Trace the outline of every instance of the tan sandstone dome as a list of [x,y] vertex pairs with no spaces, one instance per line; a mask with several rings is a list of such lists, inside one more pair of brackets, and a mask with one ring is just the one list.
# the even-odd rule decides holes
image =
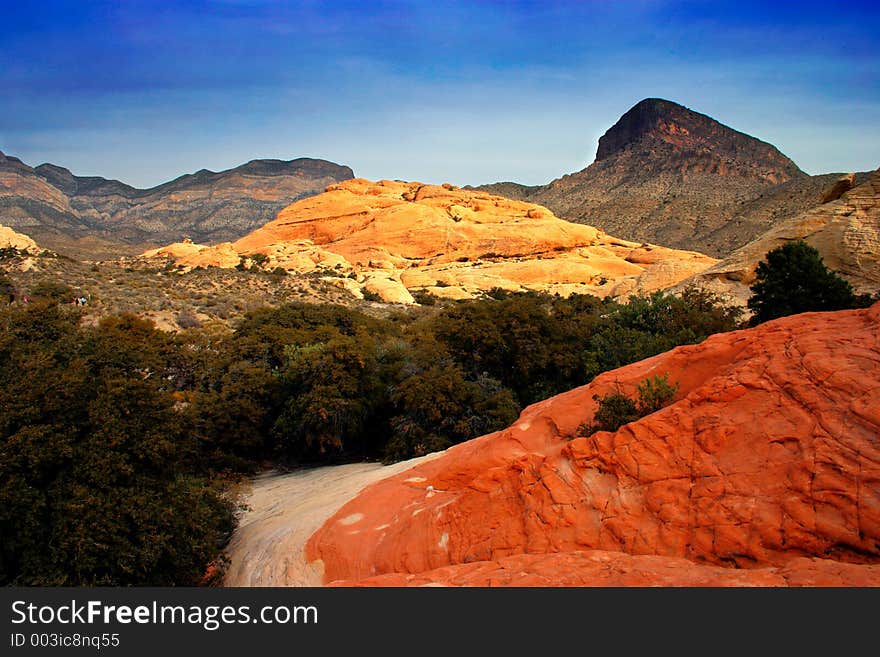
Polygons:
[[386,302],[413,303],[412,291],[425,290],[446,298],[467,298],[495,287],[511,290],[538,290],[567,295],[575,292],[617,296],[667,288],[714,264],[716,260],[702,254],[616,239],[593,227],[565,222],[541,206],[445,185],[354,179],[327,187],[325,193],[296,202],[280,212],[273,221],[237,241],[210,247],[189,243],[175,244],[145,253],[145,257],[168,257],[185,266],[235,267],[241,260],[260,253],[268,258],[265,268],[281,267],[296,272],[320,271],[336,284],[361,297],[364,290],[377,294]]
[[42,250],[33,239],[26,235],[19,233],[8,227],[0,225],[0,249],[14,248],[19,251],[23,251],[34,255],[39,254]]

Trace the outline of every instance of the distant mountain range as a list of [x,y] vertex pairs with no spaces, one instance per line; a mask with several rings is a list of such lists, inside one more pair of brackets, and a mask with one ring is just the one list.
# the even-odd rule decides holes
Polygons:
[[[595,161],[590,166],[538,187],[502,182],[470,188],[545,206],[562,219],[594,226],[626,240],[701,252],[721,259],[772,228],[867,180],[869,173],[855,173],[845,189],[839,189],[842,173],[809,176],[775,147],[671,101],[651,97],[633,106],[600,138]],[[354,177],[351,168],[318,159],[256,160],[223,172],[200,170],[150,189],[137,189],[116,180],[77,176],[53,163],[33,167],[0,152],[0,223],[32,237],[42,246],[75,257],[91,259],[138,253],[157,245],[185,240],[210,244],[233,241],[268,223],[284,208],[298,200],[321,192],[328,186]]]
[[[665,99],[644,99],[624,114],[599,140],[595,162],[583,170],[561,177],[543,186],[527,186],[506,182],[478,186],[480,190],[544,205],[563,219],[596,226],[623,238],[700,251],[717,257],[726,255],[785,219],[793,217],[818,204],[826,190],[842,177],[840,173],[810,176],[773,146],[724,125],[714,119]],[[867,180],[868,173],[856,175],[855,185]]]
[[0,153],[0,223],[32,237],[41,245],[74,257],[98,257],[140,252],[147,246],[189,238],[198,242],[217,242],[235,239],[268,222],[282,209],[296,200],[321,192],[328,185],[352,178],[354,174],[349,167],[322,160],[305,158],[290,160],[254,160],[235,168],[219,172],[201,170],[149,189],[138,189],[116,180],[77,176],[65,168],[50,163],[31,168],[19,159]]

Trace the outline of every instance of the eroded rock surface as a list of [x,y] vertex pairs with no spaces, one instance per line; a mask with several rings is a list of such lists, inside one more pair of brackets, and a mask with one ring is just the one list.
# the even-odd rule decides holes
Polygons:
[[42,250],[33,239],[26,235],[19,233],[8,227],[0,225],[0,249],[12,249],[34,255],[39,254]]
[[[597,377],[591,384],[528,407],[511,428],[453,447],[440,457],[372,485],[345,505],[312,536],[306,549],[309,560],[321,562],[327,583],[392,585],[419,584],[482,585],[880,585],[880,303],[867,310],[804,314],[773,321],[752,329],[713,336],[699,345],[682,347]],[[619,388],[631,394],[645,377],[665,374],[680,387],[672,404],[618,430],[578,438],[578,426],[592,417],[598,405],[594,398]]]

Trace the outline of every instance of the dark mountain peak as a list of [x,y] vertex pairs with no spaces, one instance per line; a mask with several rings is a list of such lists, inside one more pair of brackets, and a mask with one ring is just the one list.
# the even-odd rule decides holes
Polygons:
[[656,98],[648,98],[639,102],[624,114],[599,140],[596,161],[603,161],[628,150],[639,150],[639,157],[646,160],[643,165],[651,167],[650,160],[664,160],[664,164],[687,170],[691,165],[697,170],[762,178],[774,183],[782,182],[793,177],[804,176],[796,164],[770,144],[733,129],[704,114],[699,113],[672,101]]
[[604,160],[644,137],[654,135],[660,132],[668,132],[668,124],[673,123],[678,124],[682,127],[692,126],[696,123],[714,122],[714,120],[706,116],[692,111],[674,102],[657,98],[649,98],[641,101],[629,110],[600,138],[596,157],[597,161]]

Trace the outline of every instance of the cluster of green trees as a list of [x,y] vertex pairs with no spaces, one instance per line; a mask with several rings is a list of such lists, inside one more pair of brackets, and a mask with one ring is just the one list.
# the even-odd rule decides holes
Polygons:
[[94,328],[80,328],[78,314],[58,305],[45,303],[25,308],[9,308],[0,313],[0,569],[0,583],[36,585],[120,585],[148,583],[162,585],[199,583],[209,562],[219,558],[234,524],[234,502],[226,492],[226,482],[203,467],[197,438],[185,428],[173,391],[164,377],[174,350],[171,341],[145,322],[132,317],[111,318]]

